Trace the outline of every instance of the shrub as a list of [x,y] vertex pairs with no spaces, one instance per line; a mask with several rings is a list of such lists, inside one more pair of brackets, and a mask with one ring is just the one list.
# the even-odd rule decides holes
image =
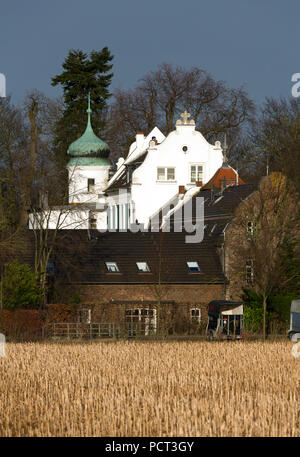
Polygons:
[[[263,301],[261,296],[254,291],[248,289],[244,289],[244,294],[242,298],[245,304],[244,309],[244,314],[245,326],[246,330],[253,332],[257,332],[262,331],[263,325]],[[270,312],[267,312],[266,318],[268,322]]]
[[30,266],[26,264],[19,264],[16,260],[8,264],[5,270],[4,276],[1,284],[3,308],[12,310],[18,308],[27,308],[31,309],[38,308],[42,298],[41,290],[38,281],[37,275],[31,271]]

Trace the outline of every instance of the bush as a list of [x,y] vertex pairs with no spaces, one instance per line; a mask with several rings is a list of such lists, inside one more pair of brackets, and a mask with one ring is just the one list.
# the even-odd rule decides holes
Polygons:
[[[246,330],[256,333],[263,330],[263,302],[262,297],[252,290],[244,289],[244,294],[242,298],[245,304],[244,309],[244,314],[245,326]],[[266,316],[267,324],[271,314],[267,310]]]
[[270,297],[270,309],[271,309],[277,313],[278,313],[279,319],[286,325],[288,325],[290,321],[290,309],[292,300],[299,299],[299,295],[297,295],[294,293],[287,293],[283,295],[277,295]]
[[1,284],[3,308],[12,310],[18,308],[27,308],[31,309],[38,308],[42,299],[42,295],[38,280],[37,275],[31,271],[30,266],[26,264],[19,264],[16,260],[8,264],[5,270],[4,276]]

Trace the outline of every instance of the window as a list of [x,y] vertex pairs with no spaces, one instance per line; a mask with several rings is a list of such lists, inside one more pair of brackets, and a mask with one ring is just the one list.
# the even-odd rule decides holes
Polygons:
[[175,169],[173,168],[167,168],[167,180],[175,180]]
[[162,167],[158,167],[157,170],[157,180],[160,181],[174,181],[175,179],[175,168]]
[[48,263],[46,269],[46,273],[49,275],[53,275],[55,272],[56,271],[54,263]]
[[88,192],[90,193],[95,191],[95,179],[89,178],[88,179]]
[[247,238],[249,239],[254,236],[256,227],[256,223],[252,221],[248,221],[247,226]]
[[200,266],[199,268],[198,262],[187,262],[188,267],[191,273],[192,272],[199,272],[200,270]]
[[254,264],[253,260],[247,260],[246,263],[246,284],[252,284],[254,279]]
[[191,165],[190,170],[190,178],[192,183],[194,182],[201,181],[202,183],[203,179],[203,166],[201,165]]
[[96,214],[90,213],[89,222],[89,228],[92,229],[97,229],[97,219],[95,215]]
[[190,310],[190,317],[191,323],[198,324],[202,323],[201,322],[201,309],[199,308],[193,308],[191,309]]
[[140,273],[141,272],[150,272],[150,269],[147,263],[145,262],[136,262],[137,267]]
[[84,309],[78,309],[78,321],[79,323],[83,323],[90,324],[91,322],[91,309],[82,308]]
[[116,262],[106,262],[105,261],[108,272],[119,272],[119,269]]
[[125,312],[125,319],[127,327],[128,333],[131,337],[139,334],[147,335],[156,333],[156,326],[157,318],[156,309],[146,308],[135,308],[133,309],[127,309]]

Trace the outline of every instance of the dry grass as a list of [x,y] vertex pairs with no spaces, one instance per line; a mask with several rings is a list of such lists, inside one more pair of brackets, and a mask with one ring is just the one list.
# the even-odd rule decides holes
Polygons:
[[293,358],[291,354],[292,342],[226,342],[220,343],[198,342],[120,342],[113,343],[71,344],[7,344],[7,358],[0,358],[0,405],[1,411],[0,436],[262,436],[300,436],[300,358]]

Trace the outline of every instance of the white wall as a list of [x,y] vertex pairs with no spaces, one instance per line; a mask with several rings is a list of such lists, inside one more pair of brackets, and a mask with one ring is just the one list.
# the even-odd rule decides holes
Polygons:
[[107,220],[106,211],[101,212],[97,211],[83,210],[69,209],[65,208],[60,210],[45,210],[43,213],[29,214],[29,229],[38,229],[42,227],[44,229],[86,229],[90,228],[90,218],[92,213],[97,222],[97,228],[102,229],[107,229]]
[[[132,178],[131,194],[136,210],[136,217],[139,223],[147,223],[149,218],[162,206],[174,196],[178,193],[178,187],[183,184],[187,189],[195,185],[191,183],[190,174],[190,166],[193,164],[198,164],[203,166],[203,186],[214,174],[218,168],[222,166],[223,159],[222,150],[219,145],[215,146],[209,144],[200,132],[195,131],[195,125],[181,125],[176,127],[176,130],[170,133],[162,143],[152,148],[149,148],[148,153],[142,165],[134,171]],[[175,178],[174,182],[169,181],[161,182],[157,180],[157,167],[170,167],[175,168]],[[182,150],[183,146],[188,146],[186,153]]]
[[[72,166],[68,167],[69,179],[69,203],[78,203],[97,202],[98,198],[98,194],[107,187],[110,166]],[[95,179],[95,192],[88,192],[88,178]]]
[[80,211],[64,209],[59,210],[44,210],[44,212],[32,214],[32,212],[29,216],[29,229],[39,229],[41,226],[44,229],[84,229],[88,228],[89,224],[89,211]]

